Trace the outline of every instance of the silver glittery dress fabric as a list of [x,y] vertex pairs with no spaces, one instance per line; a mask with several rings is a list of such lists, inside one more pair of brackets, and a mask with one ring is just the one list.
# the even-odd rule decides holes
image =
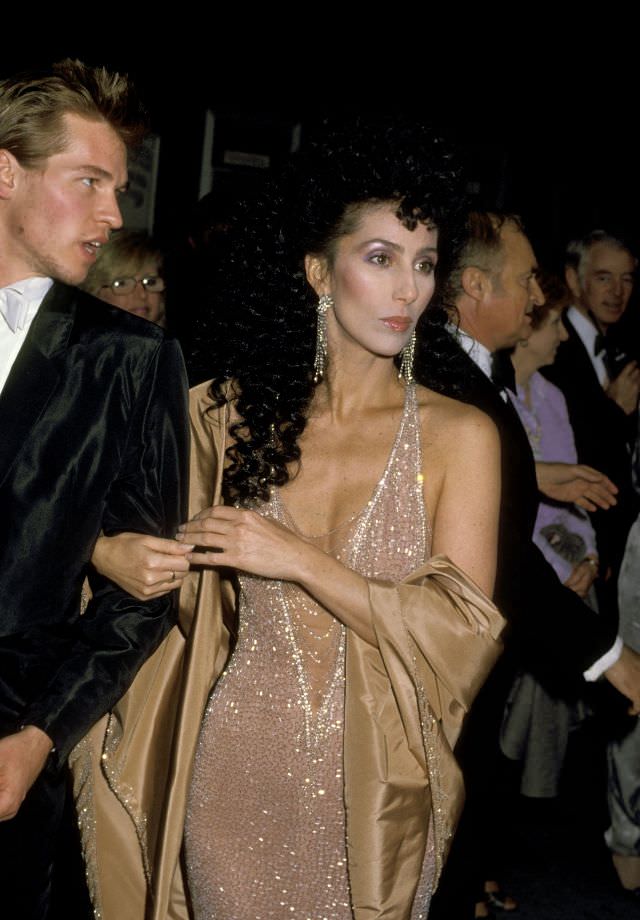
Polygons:
[[[246,575],[241,577],[238,644],[212,694],[203,721],[188,804],[185,839],[189,887],[196,920],[280,920],[287,917],[314,920],[352,920],[346,852],[343,788],[343,744],[345,628],[295,584]],[[407,388],[402,420],[384,472],[364,510],[329,533],[312,538],[315,543],[364,576],[399,581],[425,561],[430,541],[423,500],[419,419],[414,387]],[[418,920],[427,916],[434,870],[434,855],[431,835],[411,918]],[[260,511],[297,531],[277,489]]]

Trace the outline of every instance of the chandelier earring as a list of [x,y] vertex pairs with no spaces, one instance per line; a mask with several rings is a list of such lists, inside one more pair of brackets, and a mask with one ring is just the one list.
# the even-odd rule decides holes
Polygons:
[[403,379],[406,385],[414,383],[414,364],[416,340],[416,332],[414,328],[410,339],[406,346],[400,351],[401,360],[398,375],[398,379]]
[[317,314],[316,347],[314,362],[314,383],[319,383],[323,378],[327,353],[327,327],[326,314],[328,310],[334,306],[334,302],[331,296],[325,294],[320,297],[316,308]]

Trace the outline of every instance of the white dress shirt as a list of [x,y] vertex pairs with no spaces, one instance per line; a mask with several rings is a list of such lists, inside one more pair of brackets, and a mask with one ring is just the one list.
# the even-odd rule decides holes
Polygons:
[[[449,326],[449,330],[461,345],[464,350],[484,374],[491,380],[492,356],[488,349],[481,343],[462,330],[453,326]],[[622,639],[618,636],[610,650],[590,666],[583,674],[586,681],[593,682],[603,675],[605,671],[618,660],[622,652],[623,644]],[[596,329],[576,310],[581,319],[593,329],[593,341],[590,351],[592,355],[595,341]],[[500,395],[506,400],[507,396],[503,390]]]
[[448,327],[455,337],[463,349],[485,375],[491,379],[492,375],[492,355],[488,348],[460,328],[450,325]]
[[[474,362],[481,371],[493,382],[492,354],[488,348],[461,329],[452,324],[448,324],[447,328],[457,341],[465,352]],[[499,388],[500,395],[505,403],[508,398],[508,392],[503,388]]]
[[576,331],[588,354],[593,367],[598,377],[600,384],[604,387],[608,384],[609,380],[604,361],[604,353],[602,350],[598,356],[594,355],[595,347],[595,343],[598,331],[591,321],[580,312],[575,306],[571,306],[567,312],[567,316]]
[[40,277],[32,277],[17,282],[0,289],[0,394],[3,389],[10,372],[24,342],[29,329],[43,299],[53,283],[52,279]]

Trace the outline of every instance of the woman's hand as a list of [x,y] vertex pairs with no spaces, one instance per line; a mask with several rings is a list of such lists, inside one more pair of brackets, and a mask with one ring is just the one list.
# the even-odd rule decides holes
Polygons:
[[629,415],[636,411],[638,404],[638,398],[640,391],[640,371],[636,361],[631,361],[624,367],[620,373],[614,380],[610,382],[606,389],[607,395],[616,402],[625,413]]
[[179,587],[189,570],[188,554],[194,547],[183,540],[179,542],[152,536],[130,533],[124,533],[111,537],[99,537],[91,561],[98,572],[113,581],[138,600],[147,600],[159,597]]
[[220,505],[204,509],[189,522],[180,526],[176,539],[195,543],[198,551],[187,553],[187,559],[193,564],[212,566],[227,566],[263,577],[296,582],[321,604],[326,610],[372,645],[376,642],[371,622],[371,614],[367,579],[270,518],[264,517],[253,511]]
[[22,730],[0,739],[0,821],[12,819],[17,813],[27,793],[42,770],[53,747],[53,742],[42,730],[30,724]]
[[187,540],[198,548],[196,552],[189,552],[187,558],[190,563],[211,566],[227,566],[264,577],[303,582],[305,572],[309,566],[311,557],[320,552],[311,545],[275,521],[250,510],[218,505],[203,510],[190,521],[180,526],[176,540]]
[[587,557],[575,566],[570,576],[564,583],[564,585],[578,594],[581,598],[585,598],[598,573],[598,568],[597,561],[592,557]]
[[603,473],[583,464],[572,464],[556,462],[536,461],[536,476],[539,490],[548,497],[556,501],[576,504],[591,513],[599,508],[606,510],[617,503],[616,495],[619,489]]

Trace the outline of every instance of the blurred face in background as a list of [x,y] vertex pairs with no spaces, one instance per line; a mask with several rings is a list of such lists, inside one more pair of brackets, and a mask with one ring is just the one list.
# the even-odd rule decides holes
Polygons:
[[97,293],[100,298],[117,307],[140,316],[159,325],[164,326],[165,307],[164,281],[162,277],[162,267],[159,260],[150,258],[140,266],[135,267],[129,266],[121,271],[113,271],[108,283],[101,286]]
[[537,368],[549,365],[554,362],[559,345],[569,337],[562,320],[563,309],[551,308],[547,314],[541,325],[532,330],[526,342],[527,355]]
[[593,316],[603,332],[620,319],[626,310],[633,287],[636,264],[634,258],[628,250],[614,246],[603,240],[592,245],[585,258],[581,273],[572,268],[567,268],[566,279],[575,299],[576,305],[582,312]]

